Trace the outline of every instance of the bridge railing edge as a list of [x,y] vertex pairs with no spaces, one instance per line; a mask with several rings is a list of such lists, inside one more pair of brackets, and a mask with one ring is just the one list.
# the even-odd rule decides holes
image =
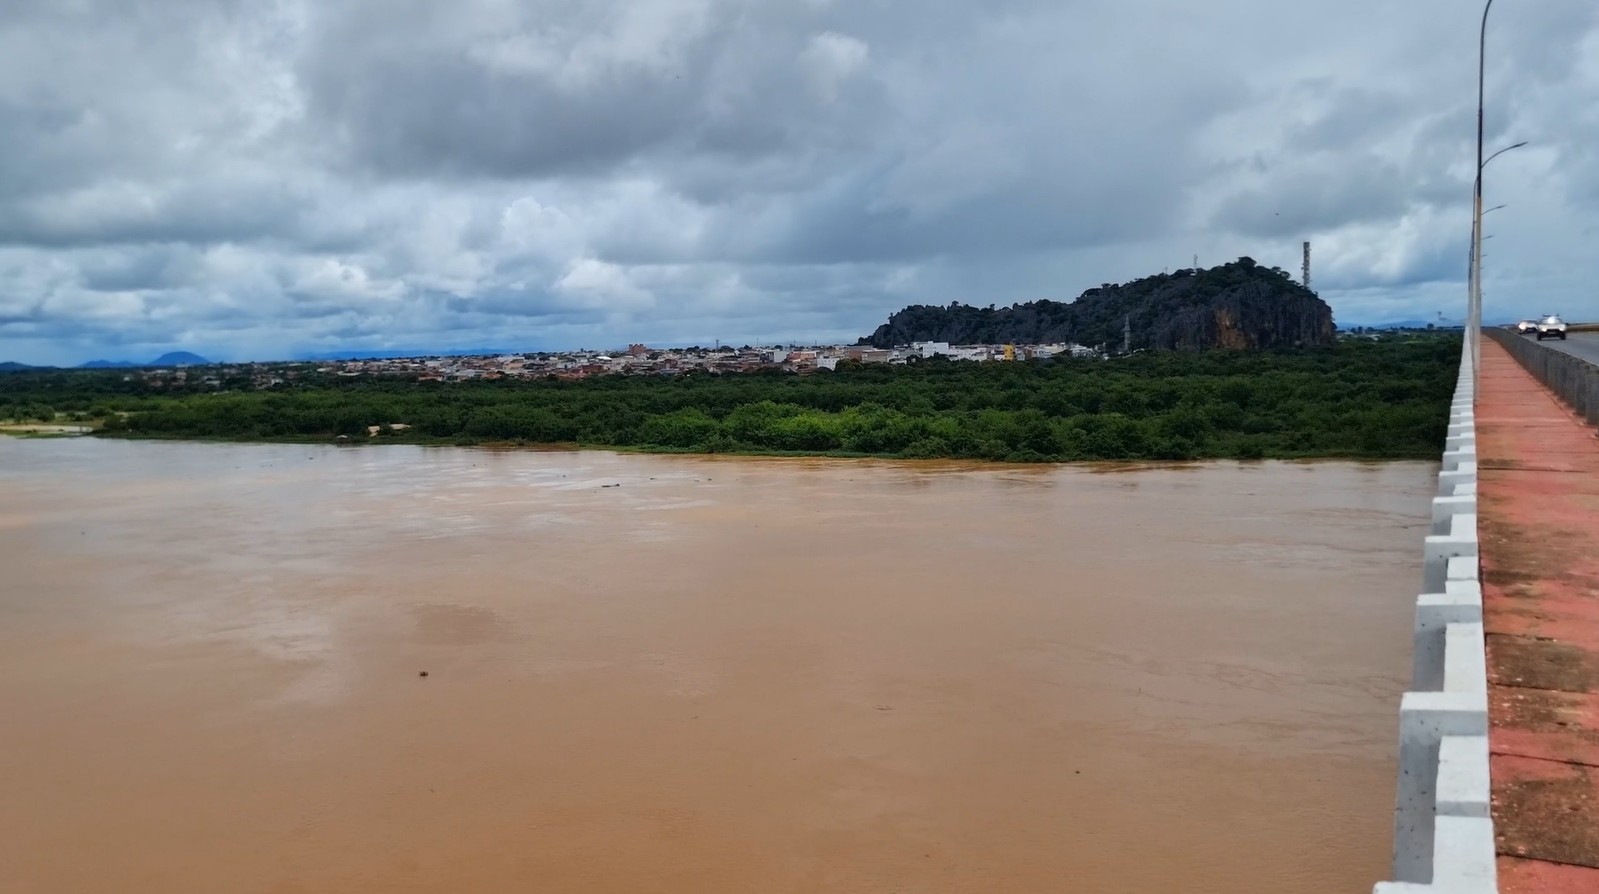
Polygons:
[[1463,350],[1432,510],[1431,532],[1424,538],[1422,587],[1414,608],[1412,681],[1401,700],[1392,879],[1375,885],[1374,893],[1496,894],[1497,886],[1489,768],[1487,683],[1478,533],[1475,376],[1469,351]]

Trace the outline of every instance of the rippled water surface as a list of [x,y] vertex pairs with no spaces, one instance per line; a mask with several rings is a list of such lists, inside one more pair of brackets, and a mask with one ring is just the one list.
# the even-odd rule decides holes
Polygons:
[[610,454],[0,439],[0,891],[33,892],[683,892],[1324,892],[1365,889],[1385,872],[1390,828],[1397,701],[1408,666],[1410,616],[1433,468],[1424,464],[1223,464],[1134,469],[619,456]]

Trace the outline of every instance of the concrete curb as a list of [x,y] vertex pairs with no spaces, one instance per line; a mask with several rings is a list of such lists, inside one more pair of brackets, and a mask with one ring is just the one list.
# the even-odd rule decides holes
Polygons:
[[1474,373],[1464,351],[1440,468],[1438,490],[1432,504],[1431,530],[1423,542],[1423,591],[1416,601],[1412,682],[1401,700],[1399,766],[1394,826],[1393,881],[1376,884],[1374,894],[1443,894],[1493,894],[1497,889],[1489,766],[1487,678],[1479,559]]

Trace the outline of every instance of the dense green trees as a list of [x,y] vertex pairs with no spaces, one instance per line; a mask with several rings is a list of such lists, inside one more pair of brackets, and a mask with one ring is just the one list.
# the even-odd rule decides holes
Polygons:
[[367,427],[407,422],[409,430],[380,432],[382,440],[424,443],[572,443],[680,451],[826,453],[1042,461],[1340,456],[1381,458],[1434,457],[1442,446],[1459,342],[1445,336],[1272,352],[1144,353],[1112,361],[1078,360],[981,364],[934,362],[903,366],[845,364],[838,372],[801,376],[771,372],[725,375],[603,377],[580,382],[499,380],[445,384],[381,378],[304,377],[290,386],[255,392],[142,388],[96,371],[17,373],[0,377],[0,418],[21,408],[45,406],[107,418],[106,432],[130,436],[248,439],[367,439]]

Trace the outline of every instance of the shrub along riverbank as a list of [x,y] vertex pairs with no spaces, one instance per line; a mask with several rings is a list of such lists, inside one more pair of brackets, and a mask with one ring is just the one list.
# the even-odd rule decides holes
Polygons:
[[81,413],[105,420],[102,435],[251,440],[327,440],[340,436],[366,440],[368,426],[385,426],[375,440],[417,443],[575,444],[691,452],[840,454],[1042,461],[1231,458],[1435,458],[1442,446],[1459,348],[1458,338],[1430,336],[1271,352],[1143,353],[1115,360],[1062,360],[980,364],[935,360],[904,366],[842,364],[840,370],[801,376],[773,371],[725,375],[609,376],[574,382],[505,380],[452,383],[309,376],[272,390],[174,393],[123,381],[123,371],[23,372],[0,377],[0,411]]

